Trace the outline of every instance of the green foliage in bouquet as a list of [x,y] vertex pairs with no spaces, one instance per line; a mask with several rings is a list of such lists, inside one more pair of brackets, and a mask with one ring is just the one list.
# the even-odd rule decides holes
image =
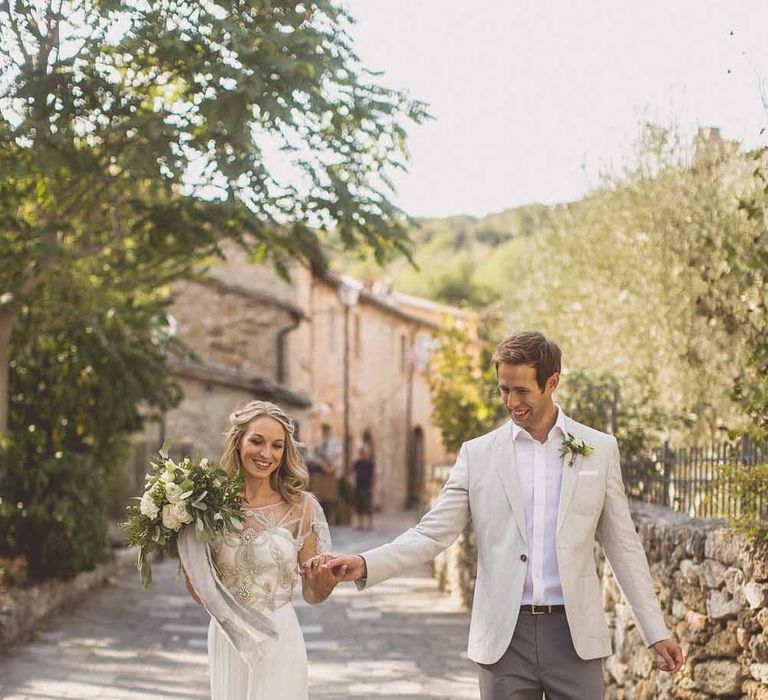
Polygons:
[[243,478],[240,474],[230,477],[219,467],[204,459],[184,459],[178,464],[169,458],[168,451],[164,448],[159,451],[161,462],[150,462],[151,472],[147,474],[144,494],[136,499],[140,504],[128,506],[129,520],[123,525],[129,532],[128,545],[140,547],[137,567],[144,588],[151,583],[152,577],[148,557],[153,551],[163,551],[171,554],[176,552],[178,534],[183,526],[194,526],[198,540],[209,542],[217,535],[241,528],[244,517],[242,509]]

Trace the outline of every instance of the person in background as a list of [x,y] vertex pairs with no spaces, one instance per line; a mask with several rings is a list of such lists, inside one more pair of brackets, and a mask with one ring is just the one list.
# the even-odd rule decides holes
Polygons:
[[373,530],[373,514],[372,499],[375,480],[375,468],[370,447],[363,443],[358,452],[358,458],[352,466],[352,471],[355,476],[355,509],[357,516],[357,530]]
[[341,446],[338,440],[333,437],[330,425],[325,423],[321,427],[322,440],[314,449],[314,459],[320,466],[322,470],[321,474],[312,479],[313,489],[325,513],[329,523],[337,525],[339,517],[339,483],[341,476]]

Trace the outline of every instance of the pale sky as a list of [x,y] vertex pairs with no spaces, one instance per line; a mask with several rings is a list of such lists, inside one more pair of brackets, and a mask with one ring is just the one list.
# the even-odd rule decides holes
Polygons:
[[454,0],[346,0],[357,23],[353,30],[357,51],[367,67],[384,71],[380,81],[429,103],[435,120],[410,129],[411,172],[396,176],[398,204],[413,216],[481,215],[534,201],[549,203],[578,199],[597,183],[607,164],[619,164],[630,152],[641,121],[674,122],[691,131],[702,125],[720,127],[724,138],[740,140],[748,147],[768,144],[768,111],[762,101],[761,86],[768,77],[768,0],[494,0],[470,2]]

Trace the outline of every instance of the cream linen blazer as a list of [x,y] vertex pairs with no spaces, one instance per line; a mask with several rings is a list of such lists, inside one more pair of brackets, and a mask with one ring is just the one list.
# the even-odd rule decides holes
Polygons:
[[[418,524],[391,542],[363,553],[367,566],[367,580],[358,587],[370,587],[414,565],[425,563],[452,544],[472,517],[477,539],[478,564],[468,643],[468,658],[486,665],[498,661],[511,643],[521,603],[529,549],[526,532],[524,506],[518,481],[511,425],[509,421],[498,429],[463,444],[447,481],[435,503]],[[565,418],[566,430],[595,448],[589,456],[577,456],[572,467],[564,457],[556,539],[557,557],[567,619],[576,652],[583,659],[606,657],[612,653],[611,640],[604,616],[601,593],[593,551],[593,540],[598,539],[637,623],[638,629],[646,647],[670,636],[662,615],[644,551],[631,518],[621,476],[618,447],[614,437]]]

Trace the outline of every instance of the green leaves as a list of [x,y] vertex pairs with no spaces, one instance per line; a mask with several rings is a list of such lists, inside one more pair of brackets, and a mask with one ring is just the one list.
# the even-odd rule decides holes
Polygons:
[[766,500],[768,489],[768,463],[764,462],[745,467],[738,464],[727,464],[720,467],[717,480],[714,485],[714,492],[711,498],[716,502],[728,502],[732,504],[729,520],[731,527],[745,535],[749,540],[759,546],[768,554],[768,510]]
[[[244,483],[242,475],[229,478],[221,468],[197,456],[193,459],[186,458],[177,463],[161,455],[163,463],[150,462],[150,472],[147,476],[144,494],[139,500],[149,499],[143,512],[141,506],[129,506],[128,519],[122,526],[129,531],[128,545],[139,547],[138,567],[142,582],[146,586],[152,579],[147,557],[158,550],[175,555],[180,528],[185,527],[184,523],[194,523],[195,533],[199,541],[211,543],[215,536],[224,534],[232,529],[241,529],[245,515],[241,508]],[[191,487],[187,493],[178,495],[180,488],[178,481],[180,474]],[[156,493],[160,484],[164,487],[160,493]],[[189,496],[189,504],[182,502]],[[183,513],[174,512],[179,507]],[[157,508],[153,513],[152,502]],[[187,506],[191,506],[195,510],[189,511]]]
[[[370,81],[350,46],[348,15],[334,2],[322,0],[305,13],[263,2],[221,3],[220,9],[192,2],[160,3],[143,10],[131,3],[79,3],[81,11],[48,16],[47,36],[81,36],[80,53],[74,57],[55,51],[45,55],[53,61],[44,77],[34,67],[46,49],[27,31],[14,32],[33,11],[30,3],[15,3],[0,10],[0,31],[27,49],[30,61],[0,69],[0,81],[8,84],[15,109],[1,143],[7,147],[32,143],[30,166],[52,201],[51,212],[60,210],[68,191],[53,179],[52,164],[68,164],[79,195],[88,201],[119,203],[121,190],[136,191],[160,183],[181,185],[194,162],[203,164],[207,179],[223,190],[219,204],[241,219],[255,218],[275,225],[279,218],[351,226],[351,243],[385,249],[388,239],[405,243],[397,209],[390,204],[378,170],[401,166],[406,154],[401,139],[406,123],[422,121],[427,115],[422,104]],[[276,149],[302,154],[293,162],[316,183],[310,197],[265,168],[260,144],[268,141]],[[340,209],[335,205],[348,197],[344,181],[356,183],[355,192]],[[195,187],[189,196],[205,202]],[[272,255],[281,256],[278,240]]]
[[[102,537],[106,504],[93,491],[111,479],[121,463],[125,436],[141,426],[138,404],[164,410],[178,402],[180,390],[169,381],[163,358],[179,349],[167,333],[164,313],[170,284],[198,273],[199,260],[219,253],[221,240],[237,241],[286,274],[289,259],[319,262],[322,239],[333,227],[344,231],[344,246],[370,248],[380,261],[409,250],[401,213],[391,202],[386,172],[405,163],[404,126],[427,117],[423,104],[372,82],[350,47],[348,14],[334,2],[322,0],[307,6],[251,0],[235,3],[96,1],[54,3],[22,0],[0,4],[0,249],[0,434],[8,428],[19,457],[10,463],[3,488],[23,501],[44,502],[59,485],[57,471],[38,468],[49,460],[88,464],[95,458],[100,473],[73,499],[92,506],[72,510],[94,544]],[[74,540],[76,529],[40,528],[38,545],[21,537],[24,516],[13,511],[3,548],[34,552],[37,575],[92,566],[96,555],[85,556]],[[262,154],[281,151],[312,186],[303,189],[282,178]],[[73,559],[56,565],[43,552],[69,552]]]
[[[677,134],[651,126],[640,134],[641,150],[631,167],[579,202],[548,208],[526,207],[478,220],[466,217],[424,221],[413,235],[419,246],[415,258],[422,270],[390,269],[398,289],[435,298],[477,305],[504,316],[504,325],[486,341],[493,345],[508,331],[527,327],[541,330],[561,344],[565,369],[555,398],[577,419],[605,431],[615,407],[615,430],[624,454],[637,454],[666,438],[679,442],[720,440],[725,430],[768,430],[768,279],[768,198],[763,190],[768,176],[768,153],[707,157],[706,150],[687,147]],[[443,402],[493,416],[479,392],[485,381],[465,339],[449,336],[437,359],[442,390],[435,402],[441,426],[448,426],[450,444],[456,445],[465,426],[469,434],[483,432],[484,420],[464,425]]]
[[150,585],[152,578],[151,568],[147,560],[147,556],[143,550],[140,550],[138,555],[137,568],[143,588],[147,588]]
[[[322,0],[302,9],[260,1],[212,4],[193,2],[65,2],[59,13],[52,2],[0,3],[0,84],[4,86],[0,124],[0,294],[13,294],[13,314],[56,271],[63,279],[86,280],[93,290],[114,289],[154,304],[155,319],[161,318],[162,288],[194,273],[201,258],[220,252],[219,242],[228,239],[242,243],[285,274],[290,259],[318,263],[322,241],[330,229],[342,229],[344,246],[370,248],[378,260],[409,252],[402,214],[391,202],[386,171],[403,166],[405,125],[426,118],[423,105],[371,81],[350,47],[348,14],[334,2]],[[283,177],[263,152],[282,152],[310,187],[300,187]],[[5,412],[0,409],[0,433],[5,430]]]
[[59,458],[10,441],[0,453],[1,466],[5,476],[0,487],[4,502],[14,504],[13,508],[0,508],[0,552],[14,556],[25,553],[28,563],[30,580],[37,581],[52,577],[69,577],[80,571],[90,569],[109,558],[105,512],[109,505],[110,485],[109,474],[99,461],[87,455],[63,453]]
[[[503,403],[498,396],[495,378],[495,370],[489,366],[489,355],[485,350],[481,351],[471,342],[468,327],[454,321],[445,326],[439,338],[440,344],[430,357],[429,379],[433,406],[433,419],[441,429],[445,446],[449,450],[457,452],[462,442],[497,427],[506,416]],[[487,340],[491,330],[481,324],[481,334]]]

